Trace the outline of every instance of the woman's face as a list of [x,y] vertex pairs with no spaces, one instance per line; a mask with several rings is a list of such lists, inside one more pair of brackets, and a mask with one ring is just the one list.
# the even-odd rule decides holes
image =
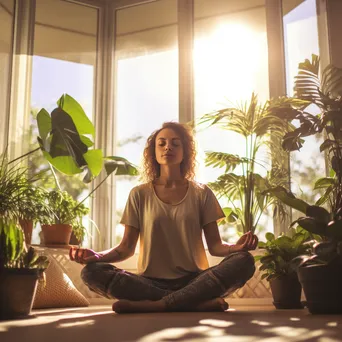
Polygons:
[[180,164],[183,160],[183,144],[179,135],[173,130],[169,128],[165,128],[160,131],[156,137],[155,154],[157,162],[161,165],[173,165]]

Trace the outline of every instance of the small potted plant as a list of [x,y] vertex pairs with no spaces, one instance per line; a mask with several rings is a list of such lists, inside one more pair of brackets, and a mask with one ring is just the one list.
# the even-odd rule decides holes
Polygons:
[[28,186],[24,189],[22,198],[17,203],[18,209],[19,221],[20,225],[24,232],[26,245],[31,245],[32,232],[34,224],[40,219],[42,211],[46,213],[50,212],[52,216],[52,212],[46,203],[45,199],[46,197],[46,192],[43,188],[33,186],[33,184],[29,182]]
[[49,263],[47,257],[43,256],[38,256],[33,247],[27,248],[25,243],[23,231],[13,219],[4,217],[0,217],[0,319],[9,319],[25,317],[30,314],[33,302],[38,280],[43,278],[43,273]]
[[45,207],[41,207],[40,220],[43,235],[44,245],[69,245],[71,235],[72,231],[78,241],[82,242],[86,233],[86,228],[83,226],[82,221],[83,217],[89,213],[89,209],[85,205],[74,200],[66,191],[54,190],[46,193],[46,203],[49,210],[47,211]]
[[260,262],[259,270],[263,272],[261,279],[265,279],[269,281],[273,297],[273,304],[278,309],[296,309],[303,308],[301,301],[301,292],[302,288],[297,275],[297,257],[310,254],[313,242],[312,235],[300,227],[290,229],[290,236],[282,235],[276,238],[271,232],[266,233],[266,242],[259,242],[258,247],[264,250],[264,254],[255,256],[255,260]]

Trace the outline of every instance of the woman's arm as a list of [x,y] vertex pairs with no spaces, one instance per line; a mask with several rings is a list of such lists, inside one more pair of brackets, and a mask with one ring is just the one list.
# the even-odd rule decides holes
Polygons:
[[125,229],[123,238],[118,246],[108,250],[100,252],[94,252],[93,250],[80,248],[76,249],[72,248],[69,254],[71,260],[84,264],[94,262],[103,262],[114,263],[118,262],[123,261],[134,255],[135,250],[136,246],[139,236],[139,230],[131,226],[125,225]]
[[258,242],[258,238],[250,232],[246,233],[238,240],[236,244],[230,244],[224,243],[221,239],[219,232],[218,227],[216,222],[211,222],[203,227],[204,233],[208,247],[209,253],[214,256],[224,257],[231,253],[235,252],[253,250],[257,247]]
[[112,249],[104,253],[102,257],[101,256],[101,261],[113,263],[123,261],[129,258],[134,255],[137,243],[139,236],[139,231],[137,228],[127,225],[125,225],[124,235],[119,245]]

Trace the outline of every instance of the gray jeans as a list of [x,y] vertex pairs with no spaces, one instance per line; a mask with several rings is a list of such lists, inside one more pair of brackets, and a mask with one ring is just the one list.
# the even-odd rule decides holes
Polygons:
[[107,263],[95,263],[87,264],[83,269],[81,275],[82,279],[89,289],[105,297],[109,298],[124,299],[136,301],[143,300],[158,300],[163,299],[166,303],[169,310],[182,310],[192,307],[201,302],[219,297],[223,297],[233,292],[244,285],[253,275],[255,271],[254,260],[253,256],[247,252],[233,253],[224,258],[219,264],[201,272],[191,273],[184,277],[176,279],[170,279],[150,278],[125,271]]

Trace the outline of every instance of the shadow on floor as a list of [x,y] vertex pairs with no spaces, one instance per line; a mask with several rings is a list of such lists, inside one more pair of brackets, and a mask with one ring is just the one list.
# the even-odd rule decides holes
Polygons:
[[256,341],[280,342],[285,341],[308,341],[333,342],[342,341],[342,316],[311,315],[305,310],[240,310],[232,310],[222,313],[178,313],[118,315],[110,311],[110,306],[97,309],[54,311],[37,312],[34,319],[16,321],[0,322],[0,342],[19,341],[79,342],[128,341],[150,342],[157,341],[237,341],[241,342]]

